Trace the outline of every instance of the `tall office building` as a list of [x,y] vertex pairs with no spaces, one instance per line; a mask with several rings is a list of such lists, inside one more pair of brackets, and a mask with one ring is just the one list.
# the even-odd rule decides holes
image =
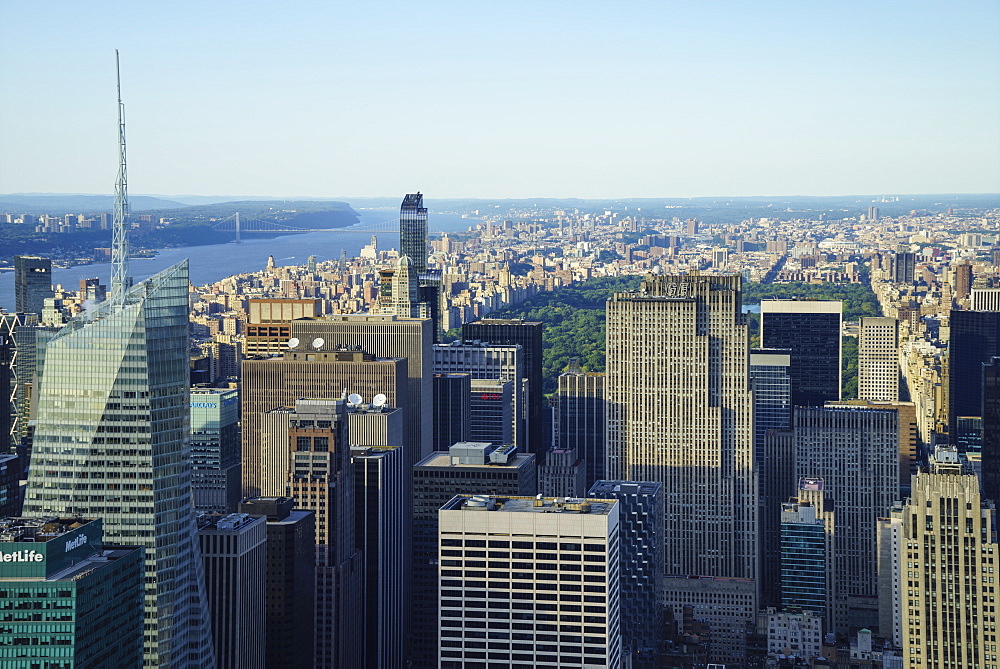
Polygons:
[[895,283],[913,284],[916,278],[916,254],[911,252],[901,251],[895,254],[892,259],[892,278]]
[[[0,311],[0,377],[0,388],[5,388],[4,393],[0,398],[0,412],[9,400],[10,411],[7,427],[10,443],[22,456],[22,464],[27,466],[27,450],[30,445],[31,428],[29,421],[31,410],[31,398],[38,355],[37,341],[40,328],[38,314],[13,314]],[[6,443],[0,442],[0,450],[5,450]],[[0,416],[0,425],[5,421]]]
[[267,298],[248,300],[248,320],[246,325],[245,346],[245,354],[248,358],[263,355],[282,354],[291,335],[291,321],[300,318],[320,317],[322,308],[322,299],[301,299]]
[[363,557],[364,580],[363,643],[364,659],[359,666],[369,669],[391,669],[404,666],[404,650],[406,635],[404,628],[407,586],[410,556],[408,550],[409,501],[404,498],[406,472],[402,449],[397,446],[352,446],[351,453],[355,477],[355,535]]
[[[459,495],[448,501],[439,511],[440,611],[437,635],[441,669],[469,669],[487,666],[487,656],[494,665],[508,667],[623,667],[621,629],[634,621],[622,622],[620,604],[620,503],[614,500],[563,500],[551,498]],[[510,553],[513,560],[487,572],[483,570],[488,552]],[[493,633],[488,651],[483,643],[486,624]],[[486,623],[487,608],[494,616]]]
[[427,208],[424,207],[422,193],[413,194],[408,194],[404,197],[400,210],[400,255],[409,257],[417,274],[427,271],[428,219]]
[[877,626],[877,592],[877,542],[876,523],[900,496],[900,470],[898,465],[899,415],[896,410],[857,406],[830,406],[823,408],[801,408],[795,410],[795,466],[797,479],[819,479],[823,481],[824,510],[829,509],[835,514],[834,543],[836,558],[832,592],[834,632],[847,633],[852,626]]
[[806,490],[813,489],[821,493],[823,483],[817,479],[805,479],[802,484],[806,489],[800,497],[795,497],[781,505],[780,540],[781,587],[780,594],[781,610],[787,612],[811,612],[823,619],[827,617],[832,575],[829,567],[833,559],[832,524],[828,526],[827,517],[832,521],[832,513],[824,514],[821,494],[810,500],[806,494]]
[[638,291],[618,293],[607,302],[607,473],[611,479],[661,482],[664,487],[664,574],[681,578],[665,579],[665,601],[680,618],[685,606],[701,606],[733,588],[743,594],[729,593],[747,605],[725,609],[732,614],[728,620],[714,619],[716,658],[724,662],[743,662],[745,651],[745,634],[755,625],[757,562],[757,484],[752,427],[752,395],[749,388],[746,321],[741,311],[741,277],[737,275],[705,276],[696,274],[673,276],[646,276]]
[[22,471],[18,456],[12,453],[0,453],[0,518],[20,516],[22,505],[20,483]]
[[[282,357],[248,360],[243,363],[242,386],[243,486],[245,495],[255,495],[260,491],[274,496],[284,496],[288,470],[287,408],[292,407],[298,398],[339,399],[345,393],[357,393],[370,400],[377,394],[386,394],[389,405],[408,408],[407,360],[377,357],[357,348],[340,346],[319,336],[310,340],[296,339],[295,346],[288,347]],[[406,448],[415,447],[421,443],[421,434],[408,431]],[[408,429],[414,426],[413,416],[407,410]]]
[[190,412],[191,418],[191,459],[193,502],[197,511],[208,513],[231,513],[236,511],[241,498],[240,444],[239,423],[239,397],[237,389],[197,388],[191,388]]
[[[503,443],[515,443],[522,452],[525,450],[526,441],[524,413],[528,390],[524,369],[524,348],[517,344],[495,344],[476,341],[468,341],[434,345],[433,349],[435,374],[452,373],[469,373],[472,380],[498,380],[511,382],[512,400],[512,436]],[[491,440],[470,435],[469,439],[474,441]],[[437,450],[446,450],[456,440],[446,444]]]
[[446,451],[452,444],[470,440],[471,403],[471,375],[467,373],[435,373],[433,379],[434,400],[433,405],[433,445],[434,451]]
[[514,420],[514,382],[497,380],[473,379],[470,384],[470,437],[472,441],[500,444],[514,444],[513,424]]
[[462,341],[476,340],[492,344],[509,345],[521,345],[523,355],[522,364],[524,377],[528,380],[524,416],[526,423],[526,437],[524,451],[543,454],[548,447],[550,436],[544,423],[543,408],[543,379],[542,374],[543,352],[543,323],[526,321],[518,319],[484,319],[471,323],[467,323],[462,326]]
[[[16,384],[14,365],[16,347],[13,334],[4,327],[5,323],[0,323],[0,453],[7,453],[14,445],[14,435],[17,416],[17,407],[15,390]],[[0,318],[6,319],[7,314],[0,314]]]
[[414,669],[432,669],[438,667],[437,641],[438,573],[438,510],[460,490],[476,494],[527,496],[537,494],[537,472],[534,454],[519,454],[514,448],[482,443],[460,443],[452,446],[448,452],[433,453],[413,467],[413,555],[412,566],[413,589],[412,608],[420,613],[413,618],[410,653]]
[[555,448],[548,451],[545,464],[538,466],[538,472],[539,490],[546,496],[559,497],[581,497],[587,492],[585,463],[576,450]]
[[766,349],[790,349],[791,398],[793,406],[822,406],[824,402],[839,400],[841,395],[841,328],[842,302],[838,300],[761,300],[761,342]]
[[267,589],[266,516],[250,516],[245,513],[203,514],[198,517],[201,554],[205,569],[206,586],[211,616],[211,626],[218,666],[252,669],[264,669],[266,654],[266,596]]
[[24,513],[29,516],[79,516],[103,518],[106,538],[120,544],[146,547],[146,620],[144,664],[159,667],[207,666],[213,663],[202,567],[198,549],[192,501],[189,438],[188,333],[188,269],[186,261],[169,268],[123,292],[120,305],[113,299],[74,319],[48,341],[38,398],[37,419]]
[[382,308],[382,313],[407,318],[429,317],[430,313],[428,305],[420,301],[420,283],[415,264],[409,256],[403,255],[399,259],[390,280],[390,291],[386,298],[386,303]]
[[314,346],[318,340],[325,342],[322,346],[333,347],[340,345],[350,347],[359,346],[366,352],[379,357],[406,358],[407,396],[403,402],[393,397],[388,390],[377,391],[389,395],[389,405],[404,408],[407,418],[407,454],[411,465],[432,452],[433,382],[433,360],[432,347],[434,338],[432,320],[425,318],[410,319],[384,315],[362,314],[330,316],[320,319],[294,321],[291,334],[304,346]]
[[786,441],[772,437],[778,431],[788,431],[791,426],[790,374],[790,352],[786,349],[752,349],[750,353],[749,370],[754,406],[754,445],[758,460],[760,488],[758,508],[760,557],[760,587],[762,608],[779,606],[780,554],[779,530],[781,505],[794,491],[793,461]]
[[269,669],[297,669],[313,667],[315,576],[315,515],[312,511],[294,509],[294,500],[286,497],[262,497],[245,500],[240,506],[241,513],[266,516],[266,551],[267,555],[266,574],[267,594],[265,606],[265,666]]
[[104,544],[99,518],[0,518],[0,603],[3,613],[3,623],[0,627],[0,664],[7,669],[35,669],[41,667],[136,667],[142,664],[143,632],[143,548],[134,546],[124,547]]
[[995,508],[981,497],[977,476],[963,472],[958,453],[953,449],[939,449],[931,459],[931,470],[918,473],[912,481],[912,494],[905,504],[896,506],[879,522],[880,540],[879,578],[881,589],[881,633],[901,647],[908,666],[936,669],[948,667],[997,667],[995,646],[997,641],[994,586],[990,584],[1000,556],[1000,547],[994,534]]
[[886,401],[898,401],[900,397],[900,367],[898,359],[899,333],[899,321],[894,318],[872,317],[861,317],[858,347],[858,397],[863,400]]
[[1000,357],[993,357],[989,364],[984,364],[982,368],[982,421],[983,435],[981,455],[982,469],[982,496],[1000,506]]
[[972,267],[969,262],[963,262],[956,265],[954,269],[954,299],[961,300],[969,296],[971,290],[973,279]]
[[616,480],[658,481],[665,486],[665,574],[755,578],[756,474],[754,467],[751,394],[748,387],[747,328],[741,312],[741,279],[738,275],[714,276],[647,276],[638,291],[615,294],[607,303],[607,473]]
[[42,314],[45,298],[54,298],[54,292],[52,286],[52,266],[51,259],[35,256],[14,256],[15,274],[15,312],[20,313],[27,313]]
[[657,482],[634,482],[599,480],[591,487],[586,497],[592,499],[613,499],[619,503],[619,536],[621,617],[626,623],[622,625],[622,639],[623,657],[629,658],[627,665],[637,669],[658,667],[660,644],[663,634],[663,612],[660,600],[662,585],[660,574],[663,548],[663,485]]
[[583,459],[586,470],[585,485],[589,486],[605,478],[605,458],[606,422],[604,393],[605,387],[605,378],[603,373],[584,372],[577,366],[559,376],[556,399],[555,420],[556,427],[554,448],[574,451]]
[[288,437],[291,450],[289,480],[290,495],[300,508],[314,511],[316,519],[316,587],[314,632],[316,641],[314,663],[316,667],[359,667],[362,656],[360,622],[355,613],[363,608],[363,591],[361,557],[355,541],[355,480],[348,439],[349,432],[344,400],[302,399],[296,401],[294,414],[290,418]]
[[994,356],[1000,356],[1000,312],[952,310],[950,316],[950,335],[948,351],[949,369],[949,426],[953,444],[958,444],[963,435],[959,434],[958,417],[981,417],[982,403],[982,364],[990,362]]

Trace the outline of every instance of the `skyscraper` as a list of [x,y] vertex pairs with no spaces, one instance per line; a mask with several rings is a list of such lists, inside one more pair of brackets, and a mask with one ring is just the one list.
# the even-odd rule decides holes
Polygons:
[[267,590],[266,517],[249,515],[245,513],[199,515],[199,540],[205,571],[212,630],[219,667],[238,667],[248,669],[264,669],[266,653],[266,596]]
[[599,480],[585,493],[588,499],[613,499],[619,503],[619,535],[621,615],[626,623],[622,625],[623,656],[631,657],[629,665],[636,669],[657,667],[658,653],[663,631],[663,611],[660,601],[662,585],[660,574],[663,546],[663,486],[655,482],[634,482]]
[[419,193],[405,195],[400,210],[400,255],[409,257],[417,274],[427,272],[427,242],[428,236],[427,211],[423,203],[423,194]]
[[37,256],[15,256],[14,260],[15,268],[15,309],[17,313],[30,313],[41,314],[45,299],[54,297],[52,286],[51,259]]
[[[620,503],[614,500],[564,500],[551,498],[457,495],[439,510],[439,598],[441,603],[438,630],[441,669],[469,669],[486,666],[482,638],[474,633],[486,625],[497,634],[488,650],[495,665],[509,667],[532,666],[622,668],[621,630],[632,621],[623,622],[620,610]],[[491,571],[490,581],[481,570],[487,551],[510,552],[515,560]],[[479,619],[487,609],[495,615],[489,624]]]
[[25,510],[27,516],[70,516],[101,517],[107,539],[120,544],[146,547],[146,598],[145,665],[165,667],[203,667],[213,663],[202,568],[197,543],[192,501],[189,439],[188,332],[188,269],[186,260],[134,286],[122,295],[122,305],[107,301],[71,321],[46,344]]
[[271,669],[296,669],[313,667],[313,631],[315,587],[315,514],[310,511],[294,509],[294,500],[285,497],[248,499],[241,503],[240,512],[266,516],[267,585],[266,610],[266,668]]
[[995,509],[981,497],[977,476],[963,472],[958,453],[953,449],[939,449],[931,458],[931,470],[918,473],[913,479],[911,496],[905,504],[895,506],[879,522],[880,633],[901,647],[908,666],[941,669],[948,667],[996,667],[995,645],[997,640],[994,586],[990,584],[1000,556],[1000,547],[994,534]]
[[618,293],[607,302],[607,348],[608,474],[616,480],[659,481],[665,487],[665,574],[755,577],[756,476],[754,469],[751,396],[748,385],[747,354],[747,327],[741,312],[741,278],[737,275],[713,276],[687,275],[683,276],[647,276],[638,291]]
[[[827,613],[831,576],[828,564],[833,557],[831,543],[822,508],[817,508],[817,504],[801,496],[781,504],[780,524],[781,610],[788,612],[810,611],[824,619]],[[822,487],[822,483],[815,479],[807,479],[803,485]]]
[[193,388],[191,392],[191,448],[192,484],[195,509],[200,512],[225,513],[235,512],[241,499],[240,443],[239,426],[239,398],[237,389]]
[[0,518],[0,605],[3,609],[3,624],[0,628],[0,662],[5,669],[31,669],[41,667],[138,667],[142,661],[143,548],[104,545],[99,518]]
[[989,362],[995,356],[1000,356],[1000,311],[964,311],[952,310],[950,317],[951,332],[948,349],[949,371],[949,429],[952,435],[952,444],[958,444],[961,436],[958,432],[958,417],[981,417],[982,403],[982,365]]
[[519,496],[535,495],[537,491],[537,472],[534,454],[519,454],[512,448],[472,442],[453,445],[448,452],[433,453],[413,467],[413,590],[412,607],[420,613],[414,615],[410,646],[413,668],[418,669],[433,669],[438,667],[437,629],[438,587],[438,510],[454,496],[457,489],[474,494],[489,494]]
[[[339,399],[344,392],[361,394],[371,400],[376,393],[385,393],[391,406],[408,406],[407,382],[406,375],[408,361],[391,358],[378,358],[362,350],[337,345],[333,342],[319,337],[308,340],[296,341],[296,347],[287,348],[282,358],[268,358],[245,361],[243,367],[242,429],[243,441],[243,477],[244,495],[263,491],[283,496],[288,467],[287,417],[282,421],[284,407],[293,406],[297,398]],[[407,433],[407,446],[420,443],[420,434]],[[408,411],[408,425],[413,426],[412,416]],[[318,348],[313,344],[321,341]]]
[[[741,310],[741,277],[737,275],[646,276],[638,291],[618,293],[607,302],[607,473],[611,479],[661,482],[664,488],[664,574],[679,577],[666,579],[665,599],[678,615],[685,606],[701,605],[735,587],[744,606],[726,609],[732,614],[725,622],[715,619],[718,659],[727,662],[743,662],[745,632],[754,625],[756,608],[755,580],[757,576],[757,484],[752,427],[752,397],[749,389],[746,322]],[[695,576],[719,578],[688,579]]]
[[899,414],[896,410],[857,406],[829,406],[822,408],[800,408],[795,410],[795,466],[797,479],[819,479],[823,481],[824,511],[828,509],[834,513],[834,551],[836,556],[833,579],[833,624],[837,633],[847,633],[851,627],[877,625],[877,538],[876,523],[900,496],[899,446]]
[[606,424],[604,390],[606,385],[604,373],[585,372],[577,367],[559,375],[555,409],[556,437],[555,448],[574,451],[583,459],[586,471],[585,485],[589,486],[605,478],[605,456]]
[[900,397],[900,368],[898,358],[899,334],[899,321],[894,318],[872,317],[861,317],[858,350],[858,397],[863,400],[886,401],[898,401]]
[[362,654],[360,629],[361,621],[354,613],[363,610],[362,596],[363,590],[361,558],[355,541],[354,490],[355,480],[348,439],[348,426],[344,400],[300,399],[295,402],[295,411],[290,420],[288,436],[291,449],[289,480],[290,493],[299,508],[314,511],[316,518],[315,666],[355,667],[360,665]]
[[524,449],[528,452],[544,454],[550,439],[543,423],[543,379],[542,374],[543,352],[543,323],[512,319],[484,319],[476,322],[464,324],[462,328],[462,341],[476,340],[493,344],[509,345],[516,344],[520,345],[523,353],[522,364],[523,372],[528,381],[526,402],[524,414],[527,438]]
[[[521,451],[525,450],[527,438],[524,417],[525,403],[528,393],[524,369],[524,348],[517,344],[498,344],[475,341],[433,345],[434,374],[453,373],[467,373],[471,375],[471,385],[475,385],[475,380],[511,381],[512,418],[511,437],[502,443],[515,443]],[[468,440],[481,441],[490,439],[470,435]],[[456,439],[436,450],[445,450],[460,439]]]
[[433,446],[435,451],[446,451],[452,444],[470,440],[471,400],[471,375],[467,373],[435,373],[433,378],[434,400],[434,412],[433,427],[434,439]]
[[794,489],[794,475],[789,440],[780,439],[774,434],[791,429],[790,352],[786,349],[751,349],[749,359],[749,370],[754,406],[754,446],[759,469],[758,513],[760,556],[759,574],[762,608],[779,606],[780,556],[779,528],[782,502],[786,501]]
[[390,446],[351,447],[355,476],[355,536],[363,556],[365,591],[362,632],[364,636],[363,650],[364,654],[363,666],[369,669],[391,669],[404,666],[404,652],[405,642],[404,619],[408,618],[404,611],[410,602],[404,600],[405,583],[409,578],[409,545],[406,540],[410,505],[405,498],[405,472],[402,448]]
[[[304,319],[293,322],[292,335],[304,346],[312,346],[318,341],[324,342],[327,349],[338,346],[354,347],[359,346],[366,352],[379,357],[406,358],[407,394],[405,401],[400,401],[390,395],[389,404],[406,410],[407,424],[407,455],[411,465],[432,452],[433,381],[433,323],[428,318],[404,318],[388,315],[361,314],[357,315],[338,315],[317,319]],[[389,391],[379,390],[384,393],[388,395]]]
[[791,378],[791,397],[793,406],[822,406],[824,402],[839,400],[841,395],[841,326],[842,302],[838,300],[761,300],[761,340],[764,348],[789,349],[791,353],[789,373]]
[[981,456],[982,460],[982,496],[996,504],[1000,504],[1000,357],[993,357],[990,363],[982,365],[982,421],[983,435]]

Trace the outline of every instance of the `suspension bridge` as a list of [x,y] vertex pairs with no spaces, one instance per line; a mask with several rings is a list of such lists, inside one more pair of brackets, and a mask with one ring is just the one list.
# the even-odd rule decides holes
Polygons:
[[235,243],[240,243],[242,234],[255,233],[284,234],[309,233],[353,233],[374,234],[399,233],[399,221],[390,220],[375,224],[358,224],[354,226],[339,228],[305,228],[287,225],[256,218],[242,217],[238,211],[230,217],[216,221],[210,228],[225,232],[235,232]]

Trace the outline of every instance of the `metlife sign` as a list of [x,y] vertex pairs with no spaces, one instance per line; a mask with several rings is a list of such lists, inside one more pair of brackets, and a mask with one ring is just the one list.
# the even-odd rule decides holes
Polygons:
[[44,555],[34,550],[26,549],[17,551],[0,553],[0,562],[42,562],[44,559]]

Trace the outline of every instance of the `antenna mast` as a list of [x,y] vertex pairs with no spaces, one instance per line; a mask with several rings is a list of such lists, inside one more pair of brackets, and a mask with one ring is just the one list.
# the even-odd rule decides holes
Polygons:
[[129,206],[127,196],[126,151],[124,108],[121,98],[120,73],[118,50],[116,48],[116,71],[118,95],[119,139],[119,165],[116,183],[113,228],[112,259],[111,301],[114,306],[124,306],[126,292],[130,286],[131,281],[128,275],[128,247],[126,230],[129,214]]

